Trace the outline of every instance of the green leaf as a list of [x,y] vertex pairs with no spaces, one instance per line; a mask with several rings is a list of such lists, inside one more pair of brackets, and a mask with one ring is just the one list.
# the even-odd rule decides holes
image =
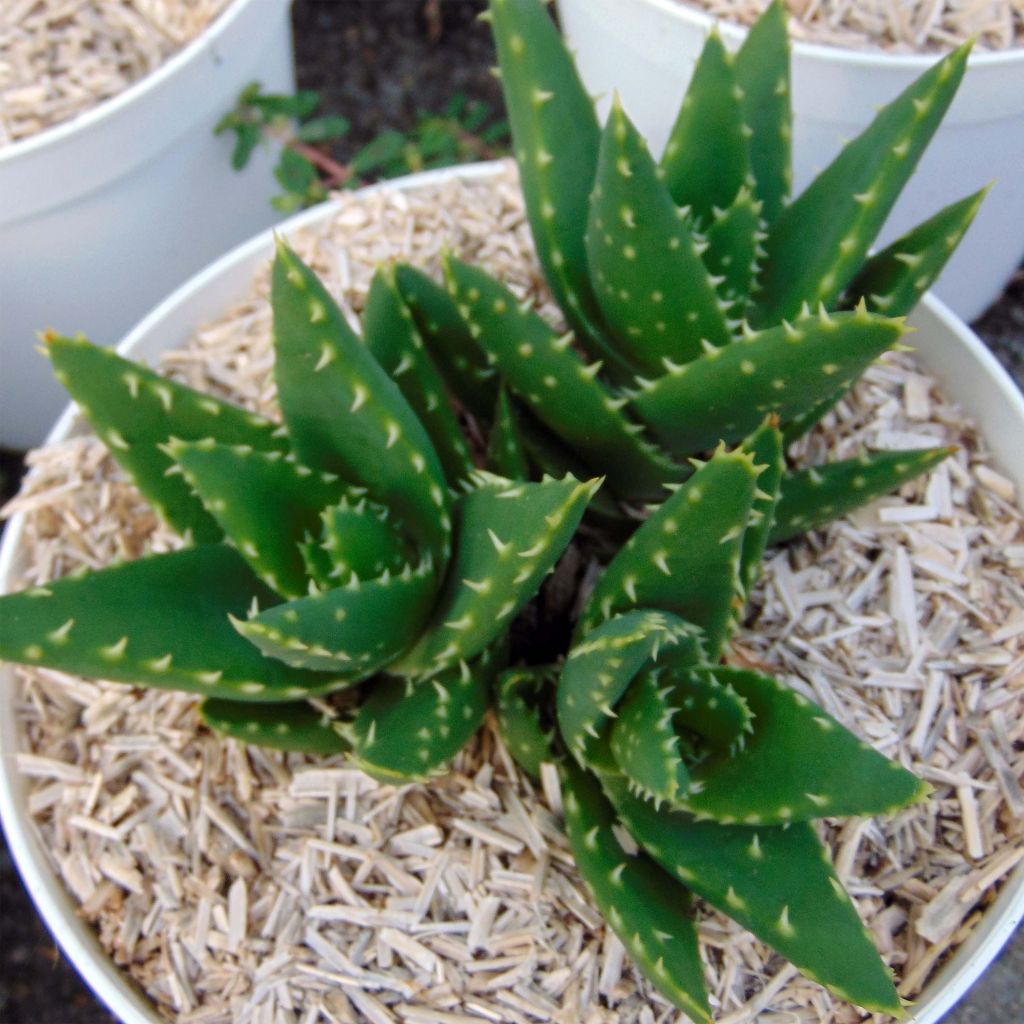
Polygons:
[[616,101],[602,136],[596,180],[587,227],[586,247],[593,287],[607,323],[615,331],[622,357],[646,375],[662,375],[671,365],[685,363],[702,355],[702,341],[721,346],[732,340],[723,303],[701,258],[703,243],[698,244],[685,214],[672,200],[640,135]]
[[539,780],[542,763],[554,761],[551,745],[554,729],[545,730],[542,726],[537,704],[542,694],[552,685],[557,674],[556,666],[510,669],[501,674],[495,688],[495,709],[498,728],[502,740],[519,767],[533,779]]
[[350,744],[339,731],[337,722],[306,702],[266,705],[243,704],[236,701],[207,698],[200,706],[200,717],[205,724],[216,732],[248,744],[322,757],[345,753],[350,749]]
[[679,881],[742,925],[797,966],[805,976],[820,983],[841,998],[871,1010],[902,1015],[902,1007],[891,977],[830,864],[829,858],[809,823],[794,823],[786,827],[723,826],[714,822],[699,821],[684,811],[660,809],[629,793],[626,779],[618,772],[602,770],[598,776],[620,819],[650,856]]
[[247,165],[253,153],[262,140],[262,131],[259,125],[242,122],[232,126],[236,137],[231,159],[232,168],[237,171],[244,169]]
[[457,402],[475,418],[483,429],[488,428],[498,395],[498,378],[495,370],[488,363],[482,350],[474,340],[453,299],[444,288],[413,267],[401,264],[395,267],[395,283],[412,314],[425,345]]
[[732,203],[740,187],[752,183],[744,115],[741,105],[742,93],[738,86],[732,60],[719,37],[715,28],[707,38],[661,160],[665,184],[675,204],[689,208],[700,225],[710,223],[715,208],[726,208]]
[[566,812],[565,825],[575,864],[601,913],[657,990],[692,1021],[711,1022],[695,926],[690,913],[690,894],[644,853],[626,854],[613,830],[617,823],[614,812],[593,778],[567,762],[562,765],[561,777]]
[[503,661],[503,652],[491,649],[484,652],[471,663],[464,662],[427,680],[416,681],[390,678],[374,681],[353,724],[354,762],[374,778],[391,784],[425,780],[440,773],[482,724],[488,706],[492,682]]
[[316,144],[332,141],[346,136],[351,128],[351,124],[345,117],[337,115],[326,115],[308,121],[299,127],[296,132],[297,140],[311,144]]
[[904,483],[929,470],[956,451],[955,447],[901,451],[885,451],[871,454],[865,453],[858,458],[825,464],[783,476],[772,528],[767,539],[768,544],[780,543],[808,530],[819,527],[894,490]]
[[891,316],[899,316],[909,313],[923,294],[936,280],[973,220],[991,185],[978,192],[946,207],[866,261],[846,290],[842,305],[852,307],[863,297],[869,309]]
[[585,365],[571,346],[572,335],[559,336],[537,313],[520,307],[512,293],[484,272],[450,257],[444,263],[449,286],[472,335],[493,360],[509,388],[523,400],[529,410],[580,458],[607,475],[609,487],[621,497],[647,499],[663,497],[665,483],[681,479],[686,473],[638,436],[642,428],[630,422],[623,413],[624,400],[616,398],[596,377],[597,364]]
[[450,542],[450,501],[441,464],[424,427],[396,385],[349,326],[319,278],[280,240],[273,271],[272,296],[276,353],[275,375],[280,403],[297,459],[311,468],[337,473],[344,479],[367,487],[371,498],[395,509],[414,537],[441,565],[448,557]]
[[599,309],[589,283],[584,238],[590,192],[594,181],[600,133],[592,102],[579,78],[572,59],[545,8],[531,0],[489,0],[492,28],[501,70],[501,79],[527,212],[540,263],[553,294],[590,357],[605,360],[607,370],[614,378],[628,376],[629,370],[606,341]]
[[441,376],[426,351],[413,317],[397,289],[392,271],[379,269],[372,280],[363,320],[365,343],[376,359],[398,385],[403,395],[426,429],[450,486],[464,479],[475,466],[452,407],[449,403]]
[[396,130],[385,130],[360,149],[351,160],[350,165],[354,175],[362,177],[380,169],[393,161],[403,161],[406,144],[405,136]]
[[910,803],[923,799],[932,789],[894,761],[882,756],[801,695],[771,677],[727,666],[692,668],[690,674],[705,682],[712,680],[737,692],[752,712],[752,728],[741,746],[714,749],[691,771],[695,784],[691,791],[682,793],[676,802],[693,814],[708,816],[724,824],[782,824],[819,818],[892,813]]
[[658,802],[665,800],[671,803],[690,787],[690,775],[683,759],[680,738],[672,723],[678,709],[671,702],[673,688],[659,686],[660,673],[656,670],[639,673],[616,710],[617,717],[611,725],[610,744],[614,758],[623,772],[643,795]]
[[308,159],[290,148],[286,147],[281,150],[279,160],[274,170],[275,177],[286,191],[300,195],[305,195],[309,188],[317,179],[317,170]]
[[481,472],[472,477],[477,486],[458,501],[455,549],[431,623],[417,646],[390,669],[393,673],[407,675],[431,674],[476,656],[504,629],[535,594],[543,580],[574,535],[590,497],[601,483],[597,479],[583,484],[571,478],[533,483],[515,483]]
[[530,479],[530,467],[523,440],[507,391],[503,386],[499,392],[497,406],[488,440],[487,465],[490,470],[510,480],[526,481]]
[[370,579],[387,571],[398,573],[415,558],[415,553],[401,525],[385,507],[376,504],[359,495],[359,489],[350,490],[338,504],[323,511],[319,543],[328,563],[326,586],[334,586],[355,576],[359,579]]
[[270,588],[286,598],[304,595],[307,590],[307,575],[299,544],[306,533],[319,529],[321,511],[339,501],[345,487],[335,475],[312,471],[279,452],[259,452],[246,446],[219,445],[211,442],[171,442],[167,449],[234,546],[254,571]]
[[272,702],[329,692],[345,684],[338,673],[305,672],[264,657],[232,628],[229,616],[243,616],[255,601],[274,602],[278,599],[256,578],[241,557],[226,545],[214,544],[153,556],[0,598],[0,658],[132,684],[180,690],[243,701]]
[[586,604],[577,633],[584,636],[598,623],[631,608],[656,609],[673,614],[701,628],[707,636],[707,657],[716,660],[735,618],[741,551],[759,474],[751,454],[738,450],[729,453],[721,449],[643,523],[603,572]]
[[293,666],[333,672],[351,682],[362,681],[391,662],[414,641],[430,611],[430,600],[436,588],[434,569],[427,562],[396,575],[386,572],[376,579],[361,580],[353,576],[344,586],[316,592],[232,623],[237,631],[265,654]]
[[560,733],[571,753],[584,768],[588,765],[593,746],[615,717],[614,707],[627,691],[634,678],[663,652],[671,650],[674,664],[683,665],[696,662],[703,651],[699,629],[673,615],[655,611],[635,610],[615,617],[594,628],[574,644],[565,662],[557,687],[557,714]]
[[707,249],[702,259],[709,273],[719,278],[718,291],[724,301],[730,304],[730,316],[734,320],[745,315],[749,296],[752,289],[761,251],[759,247],[763,238],[760,201],[754,199],[749,188],[743,185],[730,206],[722,210],[716,209],[705,234]]
[[748,596],[759,575],[768,536],[774,521],[774,515],[785,467],[785,456],[783,438],[774,419],[769,419],[743,443],[742,448],[753,455],[755,466],[763,467],[758,479],[750,516],[743,539],[740,574],[744,598]]
[[880,111],[861,135],[847,144],[835,159],[781,215],[771,227],[765,246],[769,255],[762,269],[754,326],[775,324],[798,313],[803,303],[831,305],[849,284],[952,100],[964,71],[971,46],[969,42],[938,62]]
[[287,436],[281,425],[163,377],[104,348],[90,344],[84,338],[46,337],[47,350],[57,379],[69,391],[81,411],[144,496],[166,522],[181,535],[189,534],[198,543],[216,542],[223,533],[183,477],[171,473],[175,465],[163,448],[173,437],[185,441],[201,441],[212,437],[222,444],[245,444],[262,451],[288,451]]
[[641,390],[631,399],[631,407],[667,449],[681,455],[712,448],[717,442],[736,443],[756,429],[768,414],[776,414],[784,423],[834,393],[838,386],[854,379],[882,353],[896,345],[906,330],[901,320],[887,320],[862,311],[801,318],[795,322],[748,335],[726,347],[717,349],[653,382],[643,382]]
[[792,117],[790,95],[789,39],[786,24],[786,8],[782,0],[775,0],[751,28],[735,57],[733,65],[737,83],[742,91],[740,106],[743,122],[750,130],[748,139],[751,170],[756,183],[755,196],[761,207],[761,214],[770,225],[782,214],[791,186],[791,149]]
[[320,104],[320,95],[314,90],[301,90],[292,95],[255,93],[248,96],[246,102],[259,110],[269,119],[277,117],[287,117],[302,120],[310,116]]

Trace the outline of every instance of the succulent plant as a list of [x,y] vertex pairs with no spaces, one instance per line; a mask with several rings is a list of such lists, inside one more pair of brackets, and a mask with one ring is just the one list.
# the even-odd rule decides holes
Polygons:
[[[490,7],[526,203],[540,261],[567,325],[554,325],[485,271],[445,255],[443,285],[407,265],[379,270],[368,296],[361,341],[313,273],[282,243],[272,272],[279,424],[176,384],[80,339],[48,338],[55,371],[142,493],[187,543],[180,549],[0,598],[0,658],[200,694],[207,724],[241,740],[314,753],[344,753],[381,780],[423,779],[439,771],[481,723],[493,688],[499,730],[527,774],[555,761],[565,796],[566,828],[578,867],[606,919],[657,989],[695,1020],[711,1020],[691,908],[694,893],[731,916],[836,994],[870,1009],[900,1014],[898,995],[813,829],[815,818],[890,812],[924,797],[928,788],[778,680],[730,663],[729,638],[743,616],[765,548],[853,509],[937,464],[949,449],[878,453],[817,467],[788,467],[785,446],[816,425],[877,357],[903,345],[904,315],[937,275],[973,216],[982,194],[952,205],[874,257],[868,248],[955,92],[968,50],[951,53],[877,116],[800,197],[790,202],[788,46],[781,2],[772,5],[734,57],[710,36],[665,152],[657,163],[617,102],[603,130],[541,0],[491,0]],[[557,663],[509,667],[510,629],[586,515],[591,528],[579,537],[608,560]]]
[[[551,324],[483,271],[450,257],[444,266],[448,296],[400,274],[403,295],[430,308],[416,319],[437,350],[458,351],[465,371],[448,382],[468,407],[481,380],[505,382],[512,415],[531,419],[535,441],[527,447],[534,473],[551,472],[552,448],[581,471],[606,475],[608,498],[629,504],[657,501],[692,472],[687,462],[723,441],[737,445],[770,414],[779,417],[787,442],[812,429],[881,353],[904,348],[905,315],[936,277],[969,225],[986,190],[952,205],[874,256],[868,250],[957,90],[969,52],[966,45],[940,61],[889,105],[797,199],[790,200],[789,56],[783,3],[771,5],[734,56],[710,34],[663,155],[657,163],[616,98],[603,130],[555,26],[540,0],[491,0],[490,11],[526,207],[540,263],[569,328]],[[944,450],[871,454],[818,471],[786,471],[773,542],[824,522],[892,489],[936,464]]]
[[[171,381],[84,340],[50,336],[45,347],[58,377],[144,496],[186,540],[186,547],[9,595],[0,601],[0,657],[104,678],[203,694],[202,714],[212,727],[254,743],[319,753],[349,751],[356,762],[381,778],[422,778],[441,769],[483,721],[492,677],[501,666],[508,624],[533,594],[573,535],[597,481],[553,480],[525,484],[477,470],[409,314],[388,271],[377,273],[368,296],[364,340],[356,336],[318,278],[281,242],[273,271],[275,378],[283,422],[277,423]],[[336,718],[308,700],[361,685],[360,698]]]
[[781,476],[782,432],[769,423],[736,450],[719,449],[636,532],[604,571],[588,599],[564,665],[506,671],[498,682],[498,721],[510,751],[528,773],[536,775],[543,760],[559,763],[567,830],[577,867],[607,921],[658,990],[695,1020],[711,1020],[689,905],[694,893],[743,925],[836,995],[872,1010],[901,1014],[901,1005],[892,982],[811,824],[816,818],[889,813],[926,796],[930,788],[898,764],[883,757],[798,693],[767,675],[722,662],[728,637],[742,609],[749,561],[760,553]]

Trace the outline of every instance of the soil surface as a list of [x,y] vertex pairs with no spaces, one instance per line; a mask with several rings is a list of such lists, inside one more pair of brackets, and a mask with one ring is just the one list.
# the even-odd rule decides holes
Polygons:
[[[352,122],[352,132],[336,148],[335,157],[344,160],[384,129],[411,130],[419,111],[440,112],[457,93],[500,106],[500,89],[488,70],[495,60],[487,27],[476,20],[484,0],[296,0],[293,18],[299,87],[318,90],[323,97],[322,111],[342,114]],[[87,990],[52,941],[23,890],[5,846],[0,846],[0,1024],[106,1024],[113,1021]],[[1024,998],[1019,980],[1024,974],[1024,932],[1019,934],[944,1024],[1023,1024]],[[974,326],[1024,388],[1024,269],[1020,270],[1001,299]],[[14,492],[22,468],[19,454],[0,452],[0,490],[4,499]]]

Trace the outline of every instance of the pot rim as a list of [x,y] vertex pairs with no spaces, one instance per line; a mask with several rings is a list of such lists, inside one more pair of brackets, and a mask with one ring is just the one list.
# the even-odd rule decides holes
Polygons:
[[[863,49],[791,39],[794,57],[824,63],[843,63],[868,69],[905,69],[921,74],[942,56],[942,52],[916,53],[895,53],[879,49]],[[706,33],[715,25],[724,39],[737,45],[747,36],[747,27],[691,6],[683,0],[632,0],[653,8],[666,15],[675,17]],[[1001,50],[972,53],[968,60],[968,67],[999,69],[1008,65],[1024,64],[1024,45]]]
[[215,49],[222,37],[231,32],[236,22],[244,16],[244,10],[260,0],[232,0],[227,8],[193,39],[173,54],[157,68],[115,95],[110,97],[62,122],[0,148],[0,169],[6,164],[28,155],[33,155],[52,147],[57,147],[107,121],[114,119],[126,108],[159,91],[179,75],[187,74],[189,68],[207,48]]
[[[22,811],[23,778],[16,769],[17,731],[13,716],[0,713],[0,822],[24,885],[48,929],[84,982],[115,1016],[128,1024],[167,1024],[128,973],[117,966],[101,946],[91,927],[77,916],[74,900],[53,869],[30,819]],[[1022,862],[1004,881],[996,901],[984,912],[982,922],[932,979],[912,1008],[906,1024],[935,1024],[964,994],[996,957],[1024,917],[1024,866]],[[276,229],[268,229],[230,250],[179,287],[128,333],[115,349],[127,355],[156,334],[164,335],[159,350],[173,347],[179,337],[164,322],[185,323],[181,315],[211,284],[231,274],[249,274],[258,261],[272,255],[275,236],[299,230],[333,215],[340,208],[338,202],[327,202],[289,218]],[[922,317],[955,338],[958,347],[966,350],[976,365],[976,372],[1001,394],[1024,433],[1024,397],[978,336],[930,292],[922,298],[919,308]],[[360,189],[363,196],[387,189],[414,191],[454,179],[483,182],[499,174],[505,162],[492,161],[417,173]],[[18,570],[18,557],[25,520],[20,513],[10,520],[0,541],[0,593]],[[68,404],[43,443],[50,444],[73,437],[83,425],[73,404]],[[0,665],[0,682],[12,672]],[[198,325],[190,319],[185,334]],[[6,691],[0,690],[0,708]]]

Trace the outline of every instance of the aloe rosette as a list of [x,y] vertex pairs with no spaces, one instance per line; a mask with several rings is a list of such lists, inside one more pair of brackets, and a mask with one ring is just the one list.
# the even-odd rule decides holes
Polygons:
[[[456,353],[464,369],[448,381],[467,409],[481,386],[508,389],[511,415],[531,420],[536,441],[526,448],[532,473],[551,472],[552,449],[581,471],[607,476],[606,501],[633,504],[657,500],[691,473],[687,460],[723,442],[737,445],[769,415],[778,417],[788,442],[812,428],[881,354],[904,348],[905,316],[937,276],[977,211],[985,190],[951,205],[874,256],[869,248],[956,92],[970,46],[947,55],[877,115],[800,196],[791,200],[789,55],[783,4],[771,5],[736,54],[729,54],[715,32],[708,37],[663,155],[656,160],[616,99],[604,127],[541,0],[491,0],[489,9],[528,218],[542,269],[567,325],[552,325],[485,272],[449,257],[444,264],[446,291],[406,270],[402,285],[429,343],[439,352]],[[949,453],[943,449],[875,453],[828,468],[826,486],[808,488],[806,475],[787,470],[783,478],[784,507],[794,529],[814,527],[927,471]]]
[[[280,424],[183,386],[80,338],[47,337],[46,349],[56,371],[99,436],[155,509],[186,540],[183,548],[50,583],[0,599],[0,657],[140,685],[186,690],[203,695],[202,714],[209,726],[251,742],[317,753],[346,753],[379,778],[420,779],[440,770],[483,721],[492,678],[504,663],[506,630],[570,541],[597,481],[553,480],[527,484],[477,470],[412,320],[387,270],[377,274],[368,297],[364,339],[355,334],[316,275],[281,242],[273,269],[273,325]],[[350,688],[359,696],[336,716],[308,701]]]
[[[900,1015],[901,1005],[892,981],[811,824],[817,818],[891,813],[928,795],[928,787],[902,766],[883,757],[811,702],[777,679],[727,663],[728,639],[743,610],[751,565],[759,556],[779,493],[783,434],[769,423],[732,452],[721,447],[647,519],[605,569],[586,603],[564,666],[507,670],[497,682],[498,722],[512,756],[533,776],[545,760],[559,763],[568,833],[577,867],[609,924],[656,987],[694,1020],[711,1020],[694,925],[688,910],[694,893],[740,923],[836,995],[869,1009]],[[623,827],[634,843],[620,840]]]

